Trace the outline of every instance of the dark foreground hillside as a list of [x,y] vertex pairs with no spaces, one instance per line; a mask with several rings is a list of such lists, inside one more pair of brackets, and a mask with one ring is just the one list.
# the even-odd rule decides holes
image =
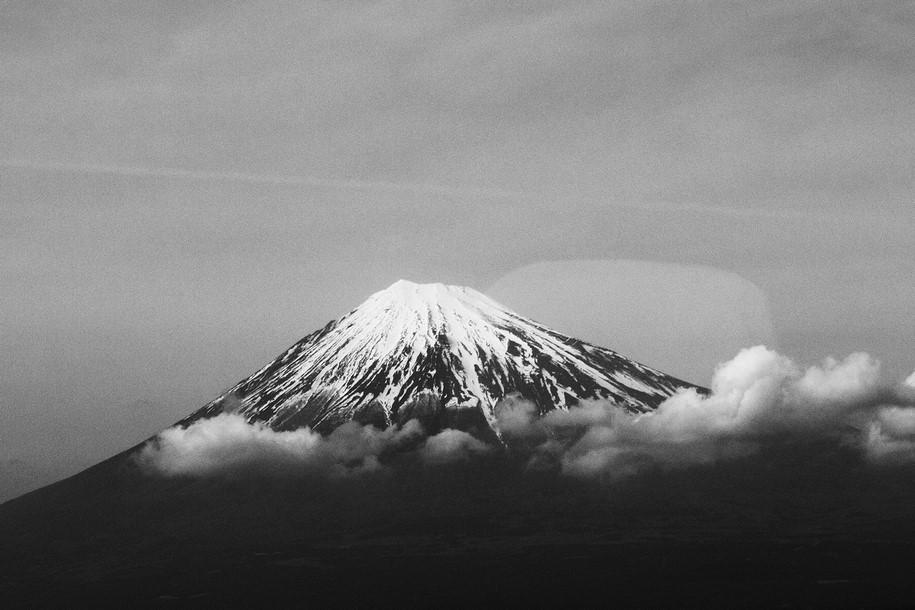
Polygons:
[[531,474],[500,456],[476,464],[433,468],[404,463],[387,472],[340,481],[259,475],[230,479],[159,479],[143,475],[120,456],[67,480],[0,506],[0,595],[4,607],[99,605],[175,607],[253,606],[277,602],[339,607],[510,605],[612,605],[616,607],[907,607],[915,602],[911,566],[915,565],[915,471],[902,469],[876,470],[860,465],[852,455],[783,449],[770,455],[681,472],[647,474],[622,482],[578,482],[547,473]]

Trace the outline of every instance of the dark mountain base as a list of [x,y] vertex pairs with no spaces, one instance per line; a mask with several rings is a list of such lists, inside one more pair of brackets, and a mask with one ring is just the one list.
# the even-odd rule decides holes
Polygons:
[[0,507],[0,595],[6,607],[97,605],[176,607],[255,606],[280,602],[327,607],[466,606],[470,604],[648,607],[906,607],[915,599],[910,571],[915,562],[915,479],[911,470],[872,470],[841,454],[812,460],[783,454],[675,473],[652,473],[618,483],[573,482],[554,475],[522,473],[518,465],[499,459],[473,465],[430,469],[404,464],[391,473],[343,481],[258,477],[212,480],[165,480],[146,477],[116,460]]
[[671,607],[708,608],[855,608],[912,607],[915,594],[910,568],[915,563],[915,548],[910,544],[886,542],[857,543],[785,540],[773,541],[749,539],[690,543],[679,541],[609,544],[555,541],[528,546],[512,541],[482,540],[456,552],[440,541],[426,541],[415,546],[394,541],[385,546],[352,547],[344,549],[307,547],[268,551],[238,548],[215,555],[188,556],[167,564],[129,565],[97,577],[63,575],[30,582],[3,590],[4,607],[72,607],[76,606],[161,607],[259,607],[280,602],[298,606],[355,608],[410,607],[532,606],[587,607],[600,603],[619,608]]

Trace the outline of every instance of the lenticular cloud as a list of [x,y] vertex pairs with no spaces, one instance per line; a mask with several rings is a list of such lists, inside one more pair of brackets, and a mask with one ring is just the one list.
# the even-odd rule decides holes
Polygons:
[[540,410],[531,402],[509,397],[496,404],[494,414],[502,445],[490,445],[464,431],[448,429],[427,438],[417,420],[383,430],[350,422],[323,436],[307,428],[277,432],[259,423],[250,423],[238,414],[225,414],[166,430],[145,446],[136,459],[146,470],[166,476],[226,474],[239,471],[269,473],[309,472],[334,477],[371,473],[388,468],[395,456],[408,456],[425,465],[462,464],[498,452],[507,460],[520,461],[526,469],[555,471],[572,477],[614,479],[635,475],[648,469],[681,468],[749,456],[780,444],[831,443],[857,452],[863,459],[880,464],[915,462],[915,374],[896,387],[881,382],[879,362],[864,353],[854,353],[841,360],[831,358],[804,370],[788,358],[762,346],[742,350],[734,359],[717,367],[708,396],[689,388],[667,399],[653,412],[631,416],[610,401],[587,401],[567,409]]

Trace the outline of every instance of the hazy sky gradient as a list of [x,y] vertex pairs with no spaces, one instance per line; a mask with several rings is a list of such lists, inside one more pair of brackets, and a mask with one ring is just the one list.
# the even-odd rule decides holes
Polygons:
[[890,377],[915,369],[915,188],[915,5],[911,2],[689,2],[504,3],[108,2],[41,2],[0,2],[0,462],[22,458],[39,469],[74,470],[145,437],[203,403],[311,330],[398,278],[466,284],[485,289],[518,267],[545,260],[629,259],[715,268],[751,281],[766,296],[780,350],[803,361],[865,349],[885,361]]

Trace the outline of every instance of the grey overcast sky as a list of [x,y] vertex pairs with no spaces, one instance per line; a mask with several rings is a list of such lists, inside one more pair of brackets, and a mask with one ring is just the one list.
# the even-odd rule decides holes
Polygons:
[[727,359],[743,340],[764,340],[803,362],[863,349],[882,359],[891,378],[915,369],[915,5],[911,2],[422,2],[9,1],[0,6],[0,498],[91,464],[159,430],[203,403],[305,334],[399,277],[493,288],[508,304],[558,326],[705,382],[715,358]]

